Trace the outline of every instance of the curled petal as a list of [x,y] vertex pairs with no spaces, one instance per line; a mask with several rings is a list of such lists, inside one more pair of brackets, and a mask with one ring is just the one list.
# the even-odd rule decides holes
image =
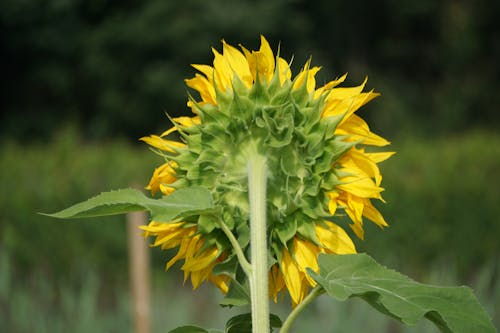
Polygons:
[[196,74],[194,78],[188,79],[185,80],[187,86],[196,90],[199,92],[203,102],[206,102],[215,105],[216,103],[216,96],[214,87],[210,80],[200,74]]
[[149,183],[146,187],[146,189],[151,191],[153,195],[159,190],[164,194],[167,195],[173,192],[175,189],[165,184],[171,184],[177,180],[175,176],[175,168],[177,168],[177,163],[170,161],[166,163],[155,169],[153,174]]
[[309,285],[313,287],[316,285],[316,282],[311,278],[307,272],[307,268],[311,268],[314,272],[318,272],[319,268],[318,266],[317,257],[320,252],[319,248],[311,242],[299,239],[300,238],[295,237],[293,243],[293,251],[295,260],[299,268],[304,275]]

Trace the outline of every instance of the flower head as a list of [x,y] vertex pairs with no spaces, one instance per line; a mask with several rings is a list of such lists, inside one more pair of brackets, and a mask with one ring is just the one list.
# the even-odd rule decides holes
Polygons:
[[[282,290],[288,290],[293,304],[299,304],[315,282],[308,275],[306,269],[318,270],[317,257],[319,253],[344,254],[357,252],[348,232],[335,222],[340,215],[347,215],[351,221],[349,225],[356,236],[363,239],[363,222],[365,217],[381,227],[387,226],[386,221],[372,203],[372,199],[382,200],[381,175],[377,164],[390,157],[391,152],[370,152],[365,149],[369,146],[384,146],[390,144],[387,140],[371,132],[367,123],[354,112],[379,95],[373,91],[363,92],[367,80],[355,87],[337,87],[346,79],[345,75],[317,88],[315,77],[320,68],[311,66],[309,60],[293,79],[289,62],[274,54],[265,38],[261,37],[261,47],[258,51],[240,50],[222,41],[222,54],[213,48],[214,58],[213,65],[192,65],[199,73],[186,81],[186,85],[199,93],[199,98],[190,97],[188,104],[194,116],[173,118],[173,127],[159,136],[152,135],[141,139],[162,153],[166,162],[156,169],[148,187],[154,193],[158,191],[167,196],[180,187],[196,185],[206,187],[211,191],[216,205],[220,210],[218,217],[201,215],[188,221],[173,221],[169,223],[152,222],[143,228],[148,235],[156,236],[155,245],[165,248],[179,247],[177,255],[167,264],[167,268],[180,259],[184,260],[183,268],[186,280],[190,274],[195,289],[203,280],[210,280],[224,292],[231,288],[229,276],[237,280],[237,265],[230,266],[230,262],[237,262],[230,243],[221,228],[220,221],[235,235],[241,247],[245,249],[248,245],[249,225],[248,188],[246,176],[246,162],[249,151],[255,148],[267,156],[268,169],[267,208],[269,251],[272,260],[269,273],[270,295],[276,300]],[[214,273],[214,268],[223,262],[225,268],[219,276]],[[167,137],[175,131],[180,135],[180,142]],[[234,267],[233,273],[226,267]]]

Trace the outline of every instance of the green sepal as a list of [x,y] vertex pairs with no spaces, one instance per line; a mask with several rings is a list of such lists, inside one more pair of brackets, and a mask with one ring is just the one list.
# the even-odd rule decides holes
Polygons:
[[[225,329],[225,333],[252,333],[252,320],[251,313],[237,315],[229,319],[226,324]],[[282,326],[282,321],[278,316],[274,314],[270,314],[270,328],[272,333],[274,328],[278,328]]]
[[262,116],[267,130],[268,134],[265,141],[268,146],[274,148],[280,148],[289,145],[291,141],[294,130],[294,124],[293,115],[288,113],[280,113],[280,115],[272,117],[265,111]]
[[310,217],[309,221],[317,219],[328,215],[328,214],[325,210],[321,201],[314,197],[310,196],[303,196],[300,200],[300,205],[302,208],[302,212],[309,217]]
[[248,222],[247,224],[245,219],[242,223],[237,224],[236,228],[238,241],[239,245],[243,248],[247,247],[250,241],[250,228]]
[[288,219],[283,223],[277,223],[273,225],[273,229],[276,233],[279,239],[282,243],[284,245],[286,245],[289,240],[293,238],[297,231],[297,220],[295,219]]
[[273,88],[270,92],[271,93],[272,91],[272,96],[270,102],[271,105],[281,105],[289,101],[292,90],[292,83],[289,81],[284,82],[284,85],[278,89],[274,92],[274,88],[275,87],[279,87],[279,80],[278,78],[276,86],[273,81],[271,87],[269,88]]
[[146,210],[150,212],[154,221],[161,222],[170,222],[176,218],[196,215],[209,212],[214,209],[211,193],[206,189],[202,187],[191,187],[177,190],[170,195],[157,199],[152,199],[147,197],[141,192],[135,189],[125,189],[107,192],[102,193],[94,197],[53,214],[42,214],[48,216],[63,219],[69,219],[93,217],[123,214],[135,211],[142,211]]
[[309,275],[332,297],[341,301],[354,297],[358,297],[364,300],[380,312],[392,317],[408,325],[413,325],[423,318],[430,320],[443,332],[450,333],[468,333],[472,332],[491,333],[496,332],[488,316],[477,300],[470,288],[466,287],[443,287],[421,284],[395,271],[382,266],[366,254],[338,255],[332,255],[320,254],[318,260],[320,273],[316,274],[308,268]]
[[227,293],[219,304],[226,307],[238,306],[242,306],[250,304],[250,297],[249,288],[247,284],[243,284],[239,282],[234,278],[230,276],[231,280],[229,287],[229,289]]
[[264,83],[258,75],[248,95],[249,98],[259,105],[268,105],[270,100],[270,97],[267,90],[267,84],[264,84]]
[[232,83],[233,93],[235,96],[238,95],[247,95],[248,93],[248,89],[245,84],[235,72],[233,75],[233,78],[231,82]]
[[326,135],[326,139],[330,139],[334,136],[335,130],[344,117],[345,117],[345,113],[342,114],[333,116],[330,116],[322,118],[322,120],[326,125],[326,129],[325,131]]
[[328,190],[334,189],[337,185],[341,184],[338,177],[336,173],[332,170],[332,172],[327,173],[322,180],[322,182],[321,186],[323,189]]
[[301,178],[305,177],[307,173],[303,163],[301,161],[301,156],[299,156],[297,151],[292,145],[288,145],[282,149],[282,152],[280,162],[281,169],[285,175],[290,176],[295,176]]
[[309,219],[304,219],[306,218],[299,220],[297,230],[300,235],[314,243],[314,244],[319,245],[319,242],[316,235],[315,223],[314,223]]
[[213,275],[218,275],[223,274],[228,276],[234,279],[236,276],[236,272],[238,268],[238,260],[236,256],[237,255],[233,255],[228,258],[222,262],[218,263],[213,267],[212,272]]
[[[292,97],[294,102],[295,103],[300,107],[305,107],[308,103],[310,99],[309,97],[309,93],[307,90],[307,77],[302,84],[296,89],[291,92]],[[294,84],[296,82],[297,76],[294,80]]]
[[206,215],[201,215],[198,219],[198,231],[203,234],[208,234],[213,231],[216,227],[218,227],[217,217],[216,217],[212,215],[208,215],[204,214]]

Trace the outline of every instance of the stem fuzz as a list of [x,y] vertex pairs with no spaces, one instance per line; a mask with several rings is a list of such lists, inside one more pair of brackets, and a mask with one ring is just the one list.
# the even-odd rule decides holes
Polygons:
[[250,217],[250,241],[251,263],[251,273],[249,278],[250,286],[252,317],[252,333],[266,333],[270,332],[269,316],[268,269],[267,225],[266,227],[266,194],[267,170],[266,157],[254,152],[250,157],[248,161],[248,174]]

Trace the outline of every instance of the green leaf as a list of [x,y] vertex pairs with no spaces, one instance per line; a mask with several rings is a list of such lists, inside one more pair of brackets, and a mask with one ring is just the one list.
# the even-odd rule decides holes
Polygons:
[[[252,322],[251,313],[247,313],[245,314],[241,314],[230,318],[226,324],[225,333],[252,333]],[[282,322],[278,316],[270,313],[270,322],[271,332],[273,328],[278,328],[282,326]]]
[[168,222],[177,217],[182,217],[199,214],[213,209],[213,204],[211,194],[207,189],[200,187],[191,187],[177,190],[171,194],[158,199],[152,199],[147,197],[140,191],[133,189],[124,189],[115,191],[105,192],[54,214],[42,214],[48,216],[62,219],[81,218],[122,214],[134,211],[141,211],[146,210],[150,212],[154,220],[160,222]]
[[187,325],[189,326],[182,326],[169,331],[168,333],[220,333],[218,332],[223,333],[222,331],[218,330],[207,330],[197,326]]
[[467,333],[474,332],[488,333],[496,331],[487,315],[475,297],[471,289],[467,287],[443,287],[421,284],[397,272],[382,266],[366,254],[342,255],[327,255],[321,254],[318,259],[319,263],[320,273],[316,274],[309,270],[309,274],[321,285],[330,296],[339,300],[345,300],[351,297],[360,297],[381,312],[395,318],[408,325],[413,325],[423,317],[429,319],[443,332]]

